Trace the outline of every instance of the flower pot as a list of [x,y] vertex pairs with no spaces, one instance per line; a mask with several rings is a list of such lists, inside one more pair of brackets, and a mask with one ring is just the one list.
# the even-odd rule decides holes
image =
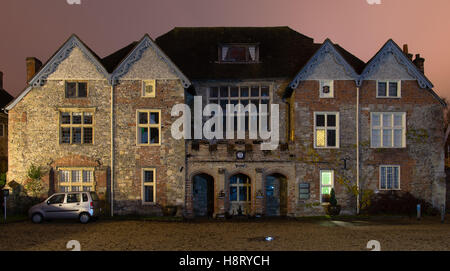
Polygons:
[[335,216],[339,215],[341,210],[341,206],[339,205],[334,206],[330,205],[326,205],[328,206],[325,206],[325,210],[326,214],[331,216]]

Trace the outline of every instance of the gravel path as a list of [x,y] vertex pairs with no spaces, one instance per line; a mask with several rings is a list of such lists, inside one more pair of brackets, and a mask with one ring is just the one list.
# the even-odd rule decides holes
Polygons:
[[[70,240],[78,240],[81,244],[81,250],[233,250],[359,250],[366,250],[368,240],[378,240],[381,244],[381,250],[450,250],[450,224],[441,224],[438,218],[430,218],[420,221],[410,218],[392,219],[334,221],[325,219],[287,220],[233,221],[164,222],[150,221],[135,221],[101,220],[85,225],[70,221],[55,221],[36,225],[29,222],[18,222],[0,226],[0,250],[66,250],[66,243]],[[264,236],[271,236],[275,239],[270,242],[264,241]]]

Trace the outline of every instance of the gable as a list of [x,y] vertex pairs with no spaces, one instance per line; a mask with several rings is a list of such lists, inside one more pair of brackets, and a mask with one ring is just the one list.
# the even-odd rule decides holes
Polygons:
[[178,68],[146,34],[144,37],[129,54],[118,66],[112,74],[111,79],[113,83],[119,80],[152,79],[180,79],[184,87],[187,88],[191,85],[190,81],[185,76]]
[[408,80],[417,80],[417,81],[421,88],[425,88],[432,89],[433,87],[432,83],[428,80],[422,72],[421,73],[412,62],[403,52],[393,40],[389,40],[367,65],[364,69],[358,81],[358,85],[361,85],[362,81],[367,80],[380,80],[385,79]]
[[321,47],[301,70],[290,84],[290,89],[295,89],[301,81],[308,80],[332,79],[335,80],[357,80],[358,76],[354,69],[347,62],[337,50],[328,38]]

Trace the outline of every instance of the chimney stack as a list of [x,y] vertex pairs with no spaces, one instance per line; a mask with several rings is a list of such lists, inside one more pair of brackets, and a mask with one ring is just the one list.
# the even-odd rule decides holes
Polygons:
[[38,59],[34,57],[27,57],[26,60],[27,78],[27,83],[29,82],[41,67],[42,66],[42,62]]
[[403,47],[403,51],[406,56],[412,61],[413,55],[414,54],[410,54],[408,48],[408,44],[404,44]]
[[424,65],[425,59],[420,56],[420,54],[416,54],[416,56],[413,62],[419,70],[423,73],[424,73]]
[[3,89],[3,72],[0,71],[0,90]]

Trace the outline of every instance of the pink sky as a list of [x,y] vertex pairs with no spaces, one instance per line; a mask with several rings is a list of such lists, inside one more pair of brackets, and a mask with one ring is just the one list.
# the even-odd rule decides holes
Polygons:
[[288,26],[301,33],[314,38],[316,42],[321,42],[328,37],[365,61],[369,60],[390,37],[401,46],[407,42],[411,53],[420,53],[425,59],[425,73],[435,86],[435,90],[439,95],[450,98],[450,52],[449,48],[450,34],[450,0],[381,0],[382,5],[369,5],[366,0],[195,0],[81,0],[81,5],[70,5],[64,0],[0,0],[0,70],[4,72],[4,86],[14,97],[24,88],[26,79],[25,60],[26,56],[35,56],[45,62],[72,33],[76,33],[83,41],[102,57],[140,38],[147,32],[153,39],[177,26]]

